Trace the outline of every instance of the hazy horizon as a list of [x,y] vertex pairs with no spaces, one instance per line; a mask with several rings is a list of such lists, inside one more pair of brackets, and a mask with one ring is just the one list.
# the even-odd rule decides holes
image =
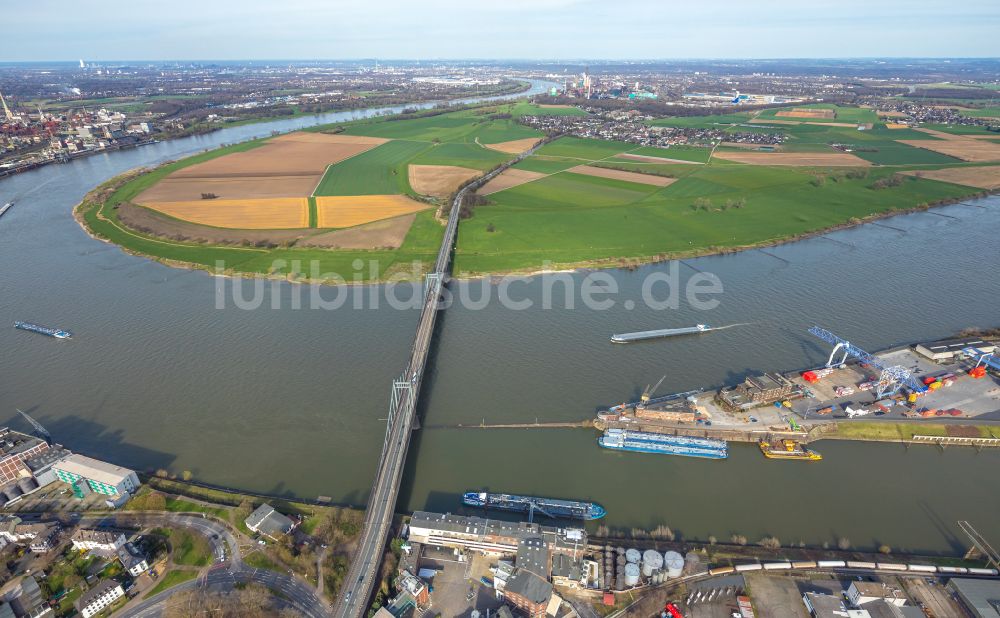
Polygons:
[[426,0],[418,5],[394,0],[365,4],[300,0],[282,3],[224,0],[209,3],[177,0],[154,17],[136,15],[134,2],[111,0],[84,10],[67,0],[39,0],[35,3],[7,8],[0,62],[121,61],[273,61],[339,59],[347,61],[382,58],[434,61],[464,59],[564,61],[594,59],[646,60],[992,58],[999,55],[996,32],[1000,31],[1000,4],[986,0],[972,0],[953,5],[923,0],[874,3],[857,0],[817,0],[807,4],[778,0],[744,1],[716,0],[670,6],[648,0],[622,0],[613,4],[591,0],[509,0],[495,5],[471,6],[457,0]]

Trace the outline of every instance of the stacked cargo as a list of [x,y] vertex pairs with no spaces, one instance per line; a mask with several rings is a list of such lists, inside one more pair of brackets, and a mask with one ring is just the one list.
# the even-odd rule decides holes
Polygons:
[[971,378],[979,379],[985,377],[986,373],[986,368],[983,366],[977,366],[972,369],[968,372]]
[[833,373],[833,368],[826,367],[821,369],[809,370],[802,373],[803,379],[808,382],[817,382],[821,379],[828,376]]

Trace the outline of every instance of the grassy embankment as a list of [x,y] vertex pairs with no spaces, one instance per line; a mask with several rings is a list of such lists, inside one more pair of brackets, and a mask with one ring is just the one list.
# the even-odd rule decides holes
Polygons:
[[912,423],[895,422],[862,421],[852,422],[837,423],[837,428],[835,432],[823,434],[822,438],[857,440],[888,441],[910,441],[914,435],[939,436],[941,437],[952,436],[993,438],[1000,438],[1000,427],[987,425],[964,425],[916,422]]

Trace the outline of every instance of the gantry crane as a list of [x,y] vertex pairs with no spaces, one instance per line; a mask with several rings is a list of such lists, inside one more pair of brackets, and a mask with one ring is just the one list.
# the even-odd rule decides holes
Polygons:
[[[875,390],[876,398],[880,399],[894,395],[904,386],[916,393],[926,392],[927,387],[912,377],[911,372],[904,367],[899,365],[889,366],[873,355],[830,332],[817,326],[812,326],[808,332],[834,345],[825,367],[842,366],[849,356],[853,357],[874,368],[881,370]],[[843,355],[838,362],[835,359],[839,351],[843,351]]]

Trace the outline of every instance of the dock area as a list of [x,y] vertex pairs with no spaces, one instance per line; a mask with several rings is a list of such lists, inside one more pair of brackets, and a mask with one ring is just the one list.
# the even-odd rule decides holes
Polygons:
[[[713,391],[694,391],[671,396],[654,397],[647,390],[640,401],[616,405],[599,413],[594,427],[601,429],[615,428],[754,443],[762,439],[790,439],[805,443],[830,438],[887,441],[944,446],[1000,447],[1000,377],[994,369],[975,378],[970,372],[980,361],[957,352],[932,358],[925,352],[931,344],[916,344],[872,354],[873,363],[903,368],[912,376],[913,384],[927,383],[927,388],[915,395],[910,388],[879,398],[876,394],[880,369],[853,359],[829,368],[749,375],[742,384]],[[865,436],[865,432],[852,430],[873,424],[890,429]],[[923,425],[936,431],[920,430]],[[962,342],[952,344],[958,351]]]

